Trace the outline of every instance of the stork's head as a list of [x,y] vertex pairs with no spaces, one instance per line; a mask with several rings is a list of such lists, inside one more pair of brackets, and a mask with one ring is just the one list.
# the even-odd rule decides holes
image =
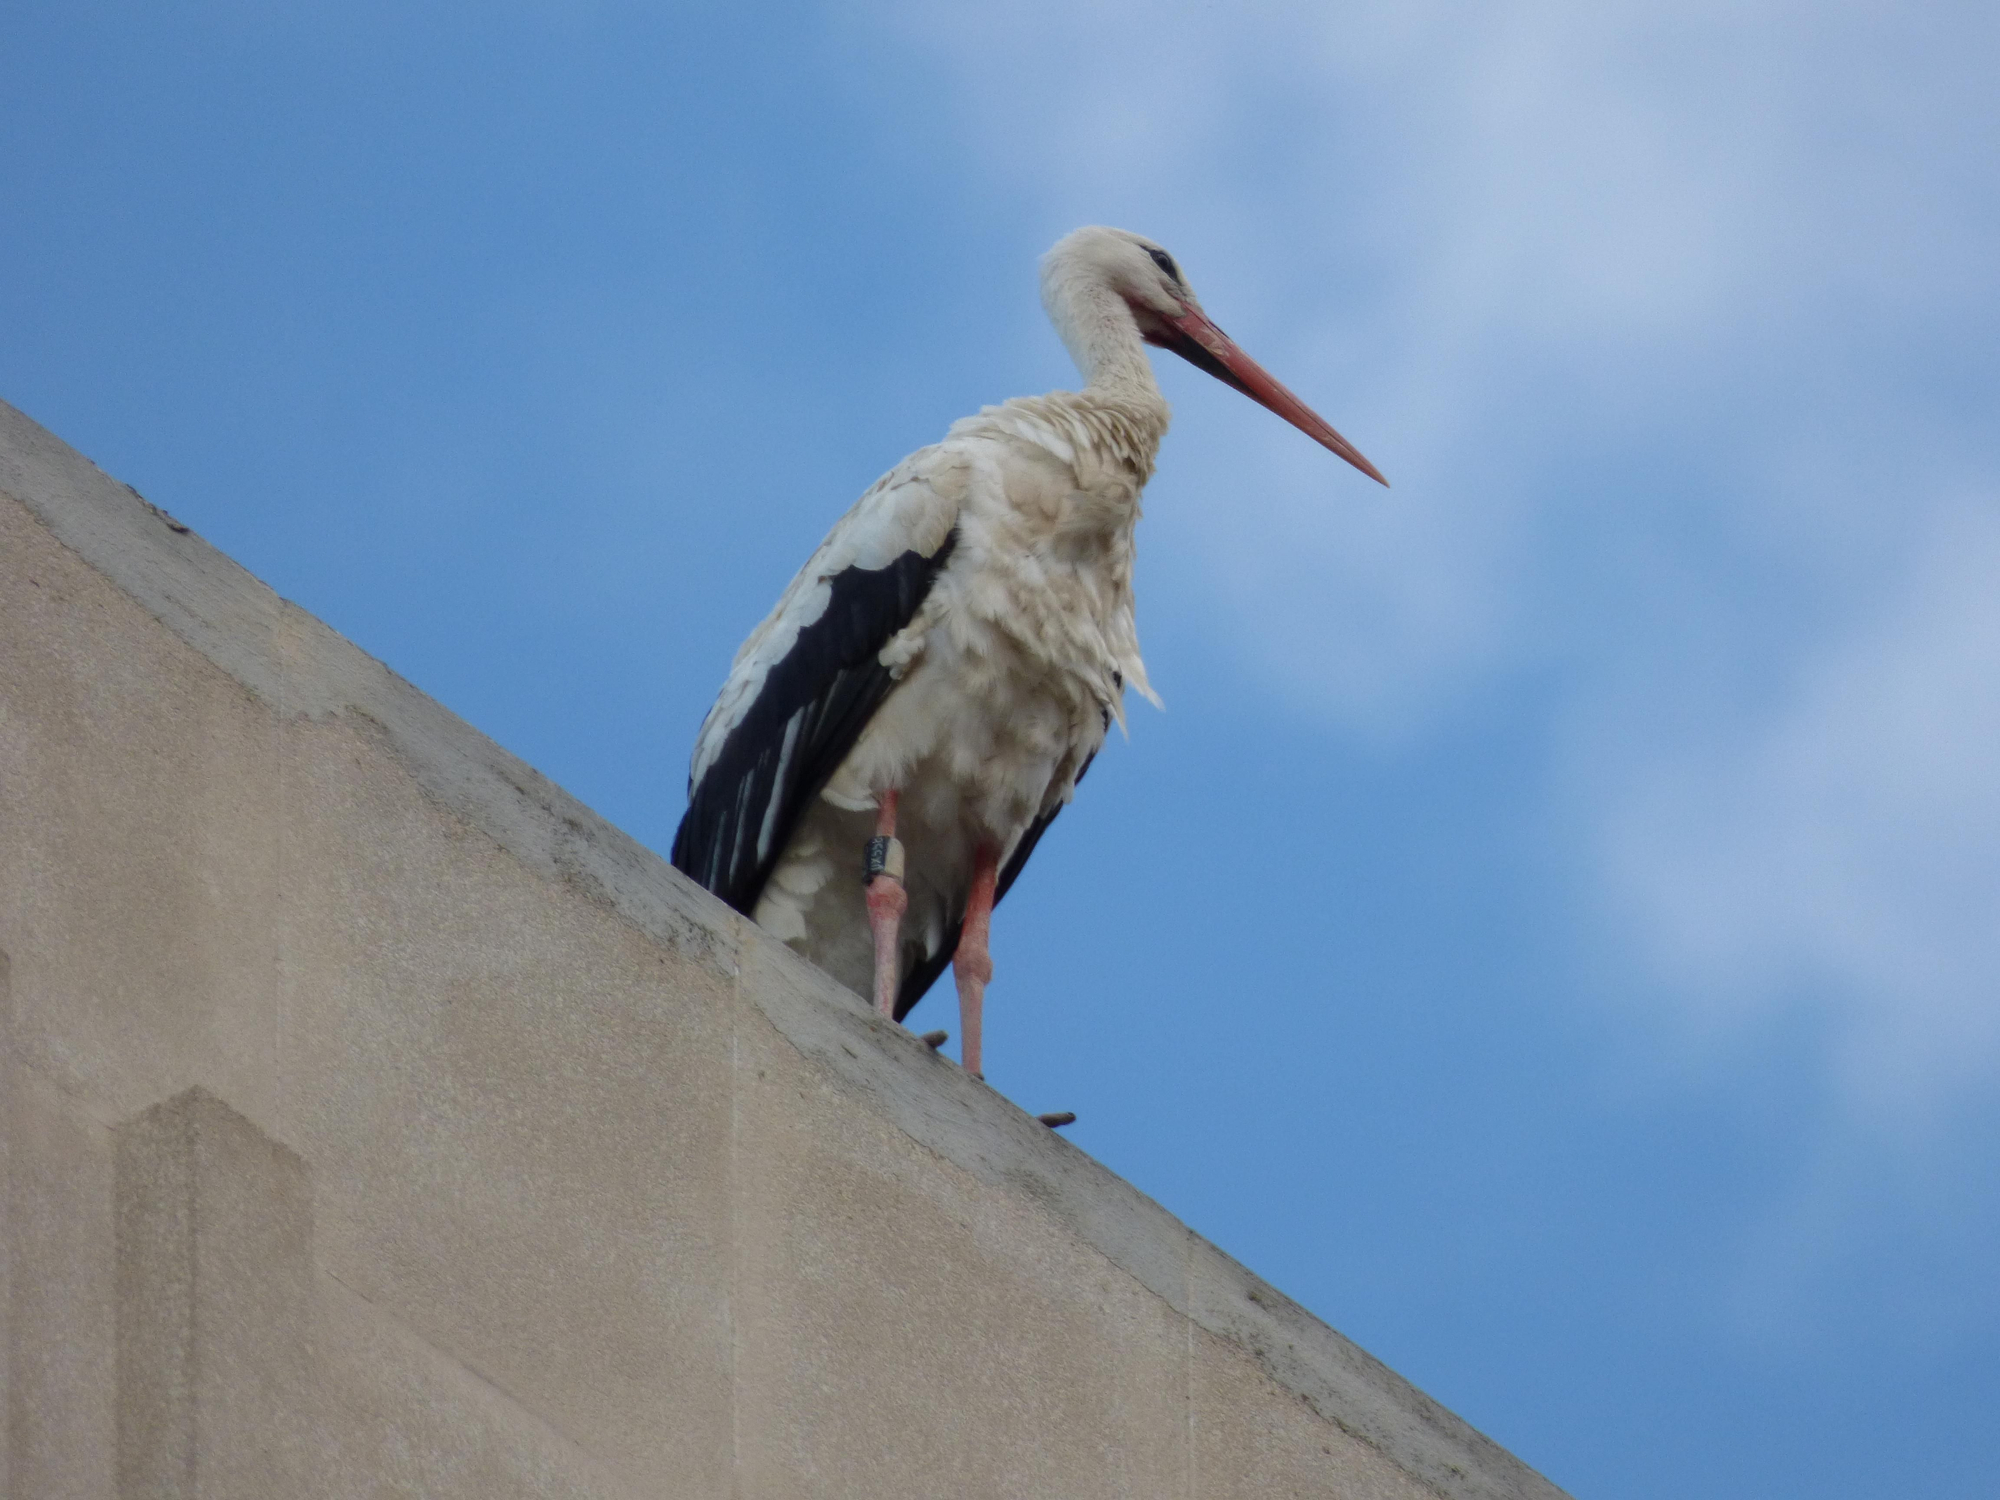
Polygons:
[[1087,373],[1106,341],[1131,332],[1100,325],[1121,305],[1144,342],[1169,350],[1265,406],[1383,485],[1388,482],[1356,448],[1234,344],[1204,313],[1177,262],[1164,248],[1137,234],[1102,226],[1086,226],[1064,237],[1042,259],[1043,302],[1068,347]]

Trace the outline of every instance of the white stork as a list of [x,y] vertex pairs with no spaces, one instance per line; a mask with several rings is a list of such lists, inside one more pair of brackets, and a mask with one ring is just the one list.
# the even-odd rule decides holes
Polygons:
[[1379,482],[1387,482],[1346,440],[1244,354],[1207,318],[1169,253],[1143,236],[1089,226],[1064,237],[1041,262],[1043,304],[1085,379],[1083,390],[1015,399],[953,424],[943,442],[914,453],[877,482],[840,520],[743,647],[694,744],[687,811],[672,846],[674,865],[899,1021],[952,962],[961,1001],[961,1064],[978,1075],[990,915],[1096,756],[1129,686],[1153,701],[1136,639],[1132,572],[1140,496],[1170,418],[1144,348],[1163,346],[1267,407]]

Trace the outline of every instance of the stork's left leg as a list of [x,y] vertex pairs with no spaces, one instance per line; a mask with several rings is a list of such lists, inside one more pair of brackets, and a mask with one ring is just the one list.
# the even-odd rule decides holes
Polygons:
[[882,1015],[892,1017],[900,982],[899,961],[900,923],[909,903],[904,885],[904,849],[895,836],[899,791],[892,789],[880,793],[876,834],[868,845],[866,868],[866,896],[874,942],[874,982],[876,1007]]
[[964,1069],[976,1076],[983,1076],[981,1055],[983,994],[994,970],[989,951],[990,921],[995,898],[998,868],[998,853],[994,846],[983,844],[976,850],[971,888],[954,961],[954,972],[960,999],[961,1021],[961,1058]]

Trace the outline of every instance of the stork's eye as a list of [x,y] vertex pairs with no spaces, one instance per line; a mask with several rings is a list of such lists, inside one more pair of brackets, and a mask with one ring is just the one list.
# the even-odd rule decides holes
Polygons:
[[1179,273],[1172,257],[1162,249],[1149,247],[1148,254],[1154,262],[1177,287],[1181,284]]

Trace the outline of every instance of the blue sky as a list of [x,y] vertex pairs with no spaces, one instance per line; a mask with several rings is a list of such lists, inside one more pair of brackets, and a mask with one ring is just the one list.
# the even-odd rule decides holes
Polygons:
[[2000,1458],[2000,499],[1999,18],[1991,7],[1870,4],[920,5],[124,5],[75,0],[0,14],[0,393],[658,850],[680,816],[688,745],[733,651],[825,529],[876,474],[980,404],[1074,382],[1035,301],[1034,257],[1079,222],[1123,224],[1172,248],[1218,321],[1392,476],[1384,494],[1264,412],[1170,360],[1160,374],[1177,411],[1141,531],[1141,634],[1166,713],[1140,705],[1001,913],[988,1076],[1028,1109],[1077,1109],[1071,1138],[1569,1489],[1588,1497],[1980,1495]]

